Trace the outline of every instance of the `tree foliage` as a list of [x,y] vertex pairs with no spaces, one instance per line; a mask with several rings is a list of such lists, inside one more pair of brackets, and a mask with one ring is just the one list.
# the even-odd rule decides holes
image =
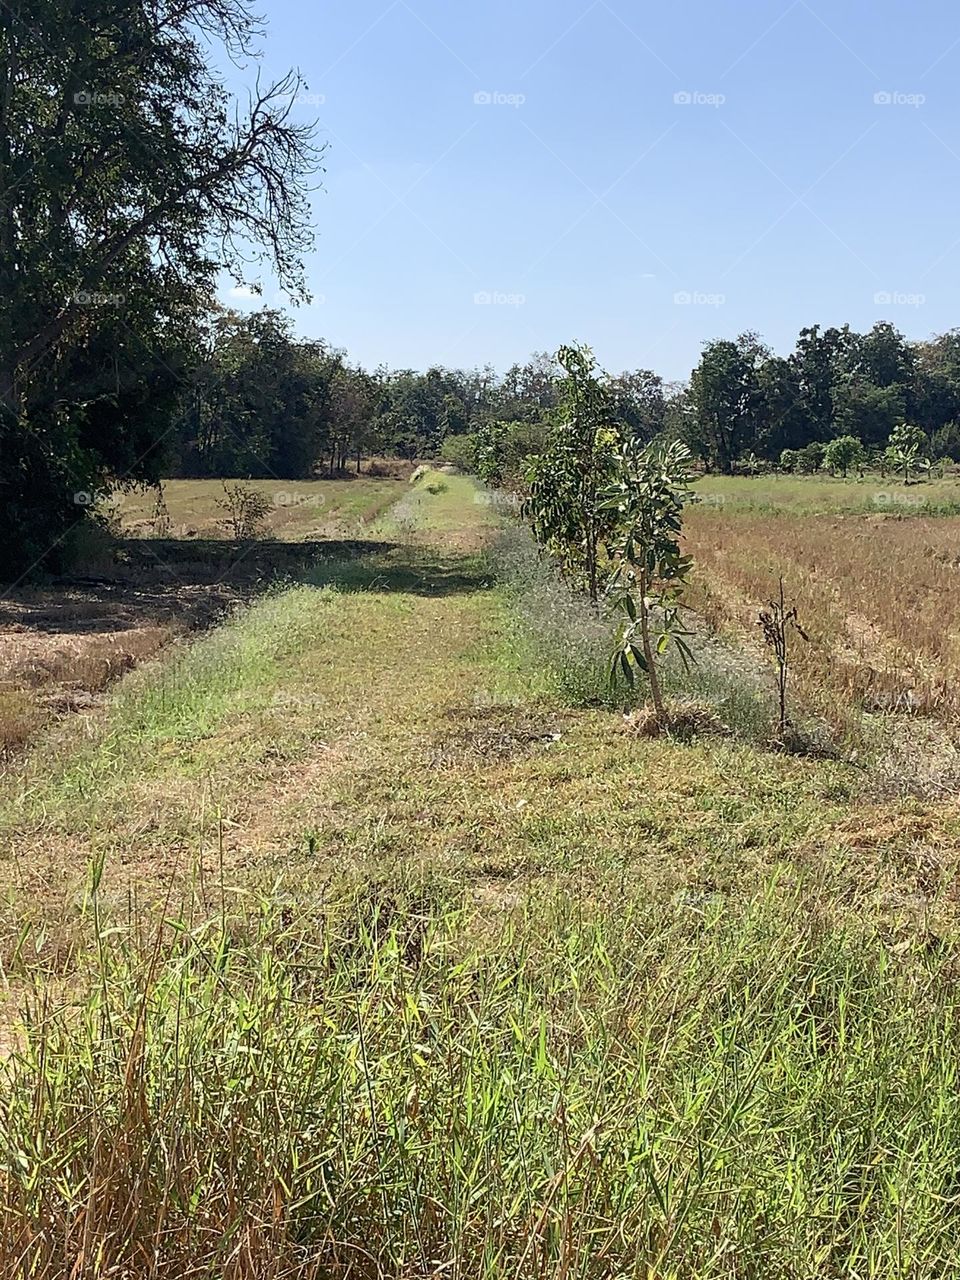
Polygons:
[[0,333],[0,445],[3,489],[0,504],[0,545],[28,562],[55,544],[76,517],[71,494],[131,480],[155,479],[181,385],[191,363],[197,316],[208,305],[219,270],[241,277],[251,257],[265,258],[291,295],[304,295],[301,259],[310,242],[308,183],[319,162],[309,126],[290,121],[299,81],[292,75],[255,90],[245,111],[233,102],[214,64],[213,45],[239,60],[253,55],[260,31],[244,0],[153,0],[112,0],[100,5],[77,5],[58,0],[11,0],[0,7]]
[[860,465],[864,457],[864,450],[861,440],[857,437],[850,435],[843,435],[836,438],[828,443],[824,451],[823,459],[826,466],[835,473],[839,472],[845,479],[851,467]]
[[649,445],[641,450],[626,448],[620,456],[619,475],[606,494],[606,505],[616,521],[611,549],[612,567],[608,589],[615,605],[626,614],[612,657],[611,678],[622,675],[632,687],[637,668],[646,673],[650,681],[651,695],[658,720],[663,721],[664,706],[656,662],[673,642],[686,662],[690,656],[680,615],[681,589],[693,563],[681,551],[682,510],[691,497],[691,456],[684,443],[674,442],[667,445]]
[[611,514],[603,505],[603,495],[617,473],[620,438],[616,429],[611,392],[600,374],[592,351],[584,345],[562,346],[557,357],[563,370],[557,423],[543,452],[536,458],[531,468],[524,510],[539,541],[554,554],[566,572],[582,576],[592,602],[597,603],[600,589],[600,551],[613,526]]

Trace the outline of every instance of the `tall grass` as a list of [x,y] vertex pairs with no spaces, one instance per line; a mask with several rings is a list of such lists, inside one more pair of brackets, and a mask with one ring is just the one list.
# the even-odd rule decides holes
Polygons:
[[[648,697],[648,687],[642,677],[634,691],[608,677],[617,618],[607,610],[593,608],[587,598],[564,581],[554,565],[538,549],[530,532],[514,521],[508,521],[490,553],[491,570],[506,601],[510,642],[516,664],[532,673],[542,689],[574,705],[596,705],[627,709]],[[689,639],[694,661],[686,669],[672,650],[662,662],[662,684],[672,697],[695,697],[713,705],[722,721],[746,739],[760,741],[769,737],[773,711],[771,683],[763,666],[710,633],[690,615],[696,633]]]
[[960,1264],[960,1100],[956,1033],[960,1008],[953,951],[887,945],[859,928],[812,919],[802,902],[770,891],[734,906],[705,899],[655,903],[616,880],[599,884],[586,902],[548,889],[481,925],[445,895],[377,885],[299,925],[268,906],[243,936],[219,927],[168,927],[154,944],[115,934],[103,939],[101,969],[87,990],[62,1002],[39,996],[6,1069],[0,1116],[0,1267],[5,1275],[97,1277],[700,1277],[942,1276]]

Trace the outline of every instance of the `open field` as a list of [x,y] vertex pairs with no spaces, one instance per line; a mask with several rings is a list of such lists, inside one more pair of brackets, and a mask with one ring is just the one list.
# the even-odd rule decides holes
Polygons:
[[261,593],[272,579],[300,570],[305,563],[361,547],[383,512],[406,492],[410,464],[380,464],[385,474],[302,482],[259,481],[241,482],[270,497],[270,507],[257,541],[239,544],[231,540],[218,501],[224,498],[223,481],[177,480],[164,483],[164,515],[156,518],[156,491],[120,493],[111,503],[112,521],[120,535],[114,546],[99,538],[82,554],[75,574],[52,583],[23,585],[5,593],[0,605],[0,761],[21,749],[59,713],[92,707],[117,678],[170,644],[225,617],[233,608]]
[[571,703],[531,632],[517,627],[496,512],[459,476],[408,490],[362,546],[302,565],[222,625],[130,673],[100,704],[53,727],[1,784],[3,904],[0,949],[6,994],[0,1231],[0,1271],[41,1276],[514,1277],[948,1276],[956,1269],[960,1114],[957,1073],[960,810],[955,800],[871,802],[862,770],[848,763],[770,753],[734,735],[680,742],[632,737],[615,711]]
[[[308,540],[321,537],[354,536],[378,517],[382,511],[400,496],[413,465],[392,463],[382,468],[390,473],[383,476],[362,475],[330,480],[226,480],[229,486],[239,483],[268,496],[271,505],[263,528],[268,537],[286,540]],[[163,483],[163,498],[170,527],[166,535],[181,538],[229,537],[229,532],[224,523],[226,512],[217,504],[224,499],[223,481],[211,479],[169,480]],[[134,536],[157,536],[158,527],[155,489],[118,494],[112,504],[122,532]]]
[[[796,603],[810,642],[795,641],[792,655],[798,700],[861,745],[865,732],[913,717],[953,726],[960,711],[960,617],[957,586],[960,569],[960,517],[926,516],[903,504],[869,516],[840,512],[847,488],[817,479],[788,482],[759,478],[714,484],[730,501],[693,505],[685,522],[685,542],[697,565],[691,603],[713,628],[730,629],[750,647],[758,649],[757,612],[775,595],[782,575],[789,600]],[[935,764],[952,787],[959,773],[956,750],[941,736]],[[810,513],[829,499],[831,507],[818,516]]]
[[783,510],[797,515],[846,514],[960,515],[960,475],[954,474],[906,485],[893,474],[885,479],[873,474],[861,479],[853,477],[845,479],[825,475],[795,476],[771,473],[757,477],[708,475],[695,482],[695,490],[704,506],[734,513],[751,512],[759,514]]

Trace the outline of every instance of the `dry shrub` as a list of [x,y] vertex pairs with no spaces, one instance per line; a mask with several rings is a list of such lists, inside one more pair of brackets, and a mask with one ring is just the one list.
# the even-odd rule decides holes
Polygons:
[[729,732],[713,707],[708,703],[694,699],[679,699],[666,701],[664,720],[658,719],[654,708],[648,704],[624,716],[624,728],[635,736],[646,737],[669,736],[683,739],[706,735],[723,736]]
[[0,690],[0,759],[6,758],[24,747],[40,729],[46,720],[44,709],[38,701],[25,690]]

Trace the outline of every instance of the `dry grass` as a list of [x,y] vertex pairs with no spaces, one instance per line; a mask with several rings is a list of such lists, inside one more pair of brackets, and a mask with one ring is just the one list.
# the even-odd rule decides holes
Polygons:
[[728,732],[713,706],[695,699],[669,700],[665,705],[664,719],[659,718],[652,705],[646,705],[626,714],[624,718],[624,730],[640,737],[657,737],[664,735],[685,739],[704,734],[722,735]]
[[849,729],[864,711],[931,715],[952,721],[960,711],[960,518],[812,517],[785,514],[733,515],[695,506],[686,518],[686,544],[698,568],[692,603],[717,627],[737,624],[746,635],[755,631],[757,611],[776,594],[778,578],[783,576],[789,601],[796,604],[811,643],[795,642],[791,653],[795,674],[804,699],[835,725]]
[[179,629],[171,625],[133,627],[119,632],[44,633],[27,629],[0,632],[0,759],[8,759],[26,746],[55,715],[92,708],[107,687],[136,666],[154,656],[175,638]]
[[[351,475],[331,480],[290,480],[260,479],[241,482],[269,497],[270,507],[264,528],[265,537],[284,540],[305,540],[354,534],[376,520],[388,506],[404,493],[412,463],[373,463],[359,476]],[[128,535],[147,538],[171,536],[182,539],[227,537],[223,510],[216,505],[223,496],[223,481],[216,479],[170,480],[164,482],[163,492],[169,528],[156,518],[156,491],[151,489],[120,494],[111,500],[111,509],[121,530]]]

